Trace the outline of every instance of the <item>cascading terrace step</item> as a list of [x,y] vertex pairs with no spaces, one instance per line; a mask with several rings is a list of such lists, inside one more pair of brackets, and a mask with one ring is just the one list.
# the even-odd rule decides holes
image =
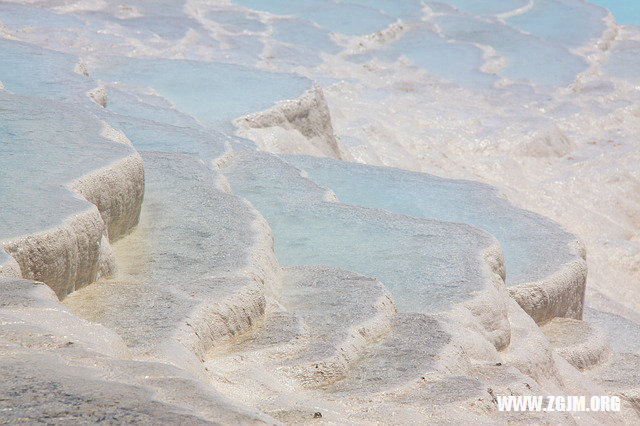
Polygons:
[[200,362],[209,348],[248,330],[263,316],[266,300],[279,269],[273,255],[268,225],[243,201],[216,188],[216,172],[195,157],[188,155],[144,152],[146,188],[140,223],[134,232],[116,244],[114,250],[119,268],[113,277],[102,280],[71,294],[64,303],[80,316],[103,325],[121,335],[131,350],[138,355],[173,360],[198,372],[201,368]]
[[24,279],[0,277],[0,372],[0,409],[3,423],[93,423],[119,424],[123,423],[162,424],[186,423],[191,424],[274,424],[274,419],[238,404],[217,393],[189,373],[165,362],[157,362],[133,360],[125,344],[119,336],[105,327],[80,319],[59,302],[52,290],[44,284]]
[[[327,421],[344,421],[347,415],[355,423],[384,419],[395,422],[406,422],[413,418],[439,418],[454,409],[457,421],[470,421],[475,410],[486,413],[496,409],[491,382],[496,381],[504,387],[524,386],[522,376],[515,370],[484,362],[465,373],[456,334],[457,323],[442,315],[418,313],[397,313],[387,289],[377,280],[347,271],[332,268],[299,266],[284,269],[281,289],[275,303],[267,309],[264,320],[250,333],[240,336],[230,344],[211,351],[205,364],[216,389],[285,422],[296,423],[308,421],[320,412]],[[512,416],[514,420],[542,420],[530,415]],[[568,420],[563,412],[553,417],[558,421]]]
[[[404,397],[417,401],[428,394],[435,405],[445,405],[461,401],[475,400],[486,393],[484,384],[477,380],[440,374],[436,367],[446,355],[452,339],[441,319],[434,315],[397,313],[387,289],[377,280],[344,270],[322,267],[292,267],[284,269],[282,286],[277,305],[267,311],[265,322],[259,325],[252,334],[245,335],[226,348],[212,351],[206,365],[218,390],[226,394],[234,394],[244,402],[284,421],[300,421],[313,415],[313,407],[324,406],[327,411],[345,409],[332,406],[348,401],[355,406],[368,406],[358,399],[372,398],[409,387]],[[237,389],[252,389],[250,393]]]
[[[396,309],[387,289],[377,280],[350,272],[331,268],[311,267],[296,267],[284,269],[278,307],[267,314],[266,323],[257,329],[254,334],[237,343],[230,350],[230,357],[239,353],[259,355],[269,360],[270,368],[276,368],[286,376],[292,378],[308,388],[325,386],[343,378],[350,366],[368,346],[387,333]],[[213,352],[208,368],[213,371],[218,360]]]
[[[501,274],[503,265],[500,248],[493,237],[468,225],[413,218],[380,210],[340,204],[331,193],[303,176],[299,170],[276,156],[258,151],[249,146],[235,145],[233,159],[223,171],[234,193],[248,199],[268,221],[273,230],[276,255],[285,268],[281,290],[276,295],[276,305],[266,310],[265,319],[251,335],[246,335],[223,351],[212,351],[206,364],[218,389],[281,419],[299,421],[309,414],[310,407],[324,404],[327,411],[345,412],[341,400],[353,402],[353,407],[367,406],[357,399],[414,386],[429,375],[432,392],[450,385],[460,389],[470,384],[462,378],[448,377],[440,372],[463,328],[459,322],[473,321],[474,335],[489,352],[508,345],[510,332],[504,303],[508,297]],[[460,398],[467,400],[477,397],[482,385],[476,381]],[[397,315],[389,296],[382,297],[388,293],[384,286],[388,288],[398,309]],[[418,392],[430,392],[423,387]]]
[[[511,230],[524,235],[510,239],[516,248],[534,253],[522,275],[535,272],[537,263],[554,256],[553,250],[537,253],[546,238],[561,253],[549,270],[529,275],[537,287],[559,268],[562,275],[566,265],[585,264],[576,239],[548,220],[513,207],[498,196],[493,188],[468,182],[439,179],[420,174],[391,170],[389,182],[376,183],[351,175],[360,173],[363,166],[305,157],[281,157],[258,151],[245,143],[234,145],[234,157],[223,171],[234,193],[248,199],[270,224],[274,235],[276,255],[283,266],[314,265],[353,271],[378,279],[388,287],[399,311],[390,322],[390,332],[364,348],[342,376],[321,386],[304,387],[305,381],[286,376],[287,362],[295,363],[290,351],[309,335],[304,321],[290,312],[267,313],[267,329],[278,329],[278,321],[288,324],[287,344],[275,337],[258,337],[250,343],[243,342],[232,355],[213,354],[207,365],[221,367],[220,384],[224,390],[278,418],[300,421],[319,400],[328,412],[350,412],[355,418],[372,420],[379,413],[403,407],[393,419],[400,421],[419,415],[441,416],[450,409],[464,407],[461,422],[469,412],[497,410],[493,386],[503,393],[515,388],[523,394],[535,393],[537,386],[523,367],[515,365],[501,368],[503,360],[516,361],[521,351],[530,352],[528,339],[539,341],[550,358],[553,352],[533,321],[510,298],[504,284],[504,265],[500,247],[491,235],[461,222],[490,222],[498,230],[500,219],[514,226],[502,231],[506,237]],[[409,210],[399,212],[344,203],[343,197],[315,183],[316,174],[301,164],[316,163],[336,182],[357,182],[353,192],[365,198],[395,192],[400,182],[409,186],[407,200],[426,203],[446,199],[449,206],[456,197],[463,202],[453,208],[454,216],[467,208],[479,210],[471,219],[459,219],[457,223],[434,220]],[[538,320],[564,309],[566,315],[578,315],[582,309],[582,296],[575,298],[547,300],[551,305],[542,307]],[[584,275],[579,271],[565,282],[573,293],[581,294]],[[455,389],[460,398],[438,400],[436,393],[448,388]],[[427,182],[427,192],[439,186],[437,195],[421,201],[421,186]],[[516,322],[516,344],[510,347],[511,319]],[[543,419],[532,415],[510,416],[516,421]],[[234,390],[241,383],[241,387],[253,389],[252,396]],[[281,413],[273,411],[279,404],[291,407]],[[423,397],[436,401],[433,406],[424,407]],[[275,353],[281,358],[275,369],[271,357]],[[263,395],[279,395],[260,405]],[[384,182],[387,171],[380,168],[381,176],[372,175]],[[530,361],[554,364],[543,356],[537,359]],[[559,413],[554,417],[557,421],[568,420],[566,415]],[[291,389],[306,389],[308,393],[300,392],[292,396]],[[271,349],[256,349],[271,341]],[[552,290],[540,292],[545,297],[554,294]],[[241,345],[253,347],[248,353]],[[525,220],[518,229],[517,220]],[[287,297],[285,286],[281,298]],[[557,301],[562,307],[550,306]]]
[[469,224],[484,230],[495,236],[503,249],[507,271],[506,283],[511,293],[526,311],[538,322],[546,322],[557,316],[581,319],[586,281],[586,263],[577,238],[552,221],[539,215],[515,207],[502,197],[496,189],[488,185],[476,182],[441,178],[435,176],[392,168],[349,163],[330,159],[305,156],[284,156],[285,161],[302,170],[317,184],[333,191],[342,203],[385,210],[414,217]]
[[108,274],[113,270],[110,242],[127,233],[137,223],[144,190],[144,175],[142,161],[131,145],[111,138],[109,126],[80,105],[12,94],[0,89],[0,195],[7,207],[0,209],[0,275],[13,275],[45,282],[62,298],[75,289],[93,282],[99,276]]
[[556,318],[540,326],[541,329],[555,350],[572,365],[580,370],[586,370],[599,365],[606,361],[610,353],[610,348],[606,334],[586,321],[564,318]]
[[[276,255],[282,266],[309,265],[327,266],[356,272],[379,279],[389,288],[400,311],[431,313],[450,310],[456,304],[467,302],[486,291],[497,291],[494,279],[501,280],[502,256],[498,243],[492,236],[469,225],[414,218],[385,211],[343,204],[336,200],[334,194],[301,175],[301,171],[276,156],[236,145],[234,159],[223,171],[234,193],[248,199],[270,224],[274,234]],[[496,317],[500,316],[500,307],[496,305]]]
[[585,373],[608,392],[619,395],[628,401],[638,414],[640,411],[640,373],[638,369],[640,362],[640,327],[637,323],[617,314],[602,311],[592,308],[588,308],[585,313],[585,319],[600,329],[605,330],[611,347],[610,355],[605,362],[589,370]]

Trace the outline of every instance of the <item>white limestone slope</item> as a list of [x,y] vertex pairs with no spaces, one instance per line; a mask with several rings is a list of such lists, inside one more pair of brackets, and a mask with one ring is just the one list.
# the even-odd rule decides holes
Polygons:
[[237,135],[255,141],[259,148],[266,151],[276,153],[291,153],[322,156],[340,159],[342,155],[338,141],[335,136],[328,107],[321,88],[316,86],[297,99],[278,102],[275,106],[261,112],[250,114],[236,119],[232,122],[238,128]]
[[[617,394],[632,405],[636,412],[640,414],[640,375],[637,368],[640,362],[640,328],[638,324],[622,316],[607,312],[599,311],[588,307],[584,318],[607,335],[607,340],[610,346],[607,358],[587,371],[587,375],[609,392]],[[598,345],[594,341],[591,345]]]
[[52,290],[43,284],[27,280],[1,277],[0,287],[3,297],[0,301],[0,366],[0,406],[3,422],[53,423],[143,423],[166,424],[184,423],[195,424],[241,423],[246,424],[274,424],[274,419],[242,406],[215,392],[200,381],[183,370],[164,363],[133,360],[125,342],[114,332],[100,325],[87,322],[74,315],[58,301]]
[[[4,127],[0,136],[3,140],[2,173],[2,193],[10,208],[2,210],[0,238],[4,250],[13,260],[6,257],[2,269],[3,275],[16,275],[45,282],[62,298],[74,290],[112,273],[114,267],[110,244],[131,230],[137,222],[144,191],[144,172],[141,158],[132,147],[103,137],[101,133],[104,124],[90,113],[80,108],[69,107],[52,101],[16,96],[2,91],[0,98]],[[23,167],[27,164],[34,164],[38,167]]]
[[[497,19],[477,18],[472,2],[458,2],[460,9],[434,3],[379,1],[320,2],[328,15],[308,7],[316,2],[241,2],[270,13],[198,0],[157,3],[133,0],[126,5],[79,1],[0,4],[0,35],[93,57],[82,59],[0,39],[2,81],[10,91],[0,113],[31,111],[0,123],[1,141],[39,141],[48,149],[24,153],[3,147],[0,194],[11,208],[0,210],[0,239],[7,235],[8,254],[0,249],[0,275],[39,277],[65,298],[66,309],[45,286],[0,277],[5,306],[0,301],[1,401],[10,401],[8,420],[40,421],[198,423],[308,422],[321,412],[325,421],[339,423],[481,422],[589,423],[638,422],[627,404],[621,414],[497,413],[496,395],[590,395],[616,391],[637,407],[637,358],[629,346],[606,359],[606,347],[586,323],[554,317],[582,317],[586,273],[584,248],[573,243],[523,254],[538,271],[508,289],[510,268],[496,239],[474,227],[377,206],[355,206],[277,156],[256,152],[244,141],[230,148],[231,120],[263,150],[376,161],[410,168],[439,166],[451,173],[502,174],[519,185],[518,164],[494,168],[488,152],[524,155],[533,174],[577,148],[566,128],[547,121],[548,105],[558,109],[548,114],[572,120],[571,107],[589,111],[589,97],[569,106],[541,100],[555,94],[542,87],[552,81],[569,82],[584,65],[577,56],[602,57],[598,49],[567,50],[575,34],[558,29],[561,47],[549,46],[546,33],[530,36],[506,25],[537,31],[533,3],[512,13],[499,1]],[[276,98],[298,96],[310,81],[290,74],[266,73],[258,69],[277,69],[344,80],[328,91],[343,134],[355,135],[347,150],[337,138],[321,88],[271,107]],[[146,193],[142,205],[142,166],[135,150],[109,144],[123,139],[103,129],[87,109],[122,130],[136,145],[146,160]],[[587,77],[568,91],[608,92],[609,86],[590,85]],[[502,205],[492,213],[501,219],[522,219]],[[538,57],[553,58],[537,67],[513,66]],[[529,238],[516,226],[506,226],[506,233]],[[69,313],[68,309],[102,325],[88,324]],[[456,83],[423,76],[421,68]],[[516,106],[512,99],[527,100],[526,113]],[[71,151],[50,149],[56,140]],[[22,117],[46,117],[46,125]],[[79,101],[88,94],[99,106]],[[13,93],[37,97],[21,102]],[[75,135],[100,135],[83,142]],[[548,233],[548,245],[562,239]],[[619,111],[637,112],[623,103]],[[624,122],[615,115],[604,122]],[[565,16],[581,22],[580,13]],[[282,275],[277,259],[288,267]]]
[[147,181],[141,223],[135,231],[116,246],[116,258],[122,268],[110,279],[102,280],[69,296],[64,302],[78,315],[111,328],[124,338],[130,349],[140,357],[164,360],[201,375],[201,362],[209,350],[251,330],[263,316],[267,300],[279,285],[279,266],[273,255],[271,234],[268,225],[243,201],[217,188],[216,172],[194,156],[163,153],[144,153]]
[[[244,353],[266,358],[289,380],[299,381],[305,388],[316,388],[326,386],[342,379],[348,374],[351,367],[367,348],[389,332],[396,309],[387,289],[376,280],[346,271],[329,268],[309,267],[295,267],[284,269],[282,289],[266,313],[264,323],[223,351],[215,350],[210,353],[206,364],[213,373],[220,374],[217,366]],[[240,369],[238,364],[233,369]]]
[[510,294],[519,304],[536,322],[541,324],[558,317],[565,318],[582,319],[585,302],[587,279],[587,271],[586,252],[582,242],[578,241],[567,245],[567,251],[573,255],[573,259],[561,265],[559,269],[545,278],[532,282],[525,283],[509,288]]
[[482,331],[496,347],[504,347],[510,341],[504,304],[490,302],[495,293],[504,290],[504,263],[501,250],[495,238],[471,226],[409,217],[375,209],[369,209],[326,200],[325,189],[300,175],[300,171],[276,156],[238,147],[232,165],[225,170],[225,174],[235,194],[246,197],[268,221],[276,238],[276,256],[283,265],[321,265],[345,269],[375,277],[387,285],[400,309],[406,312],[432,312],[447,311],[458,303],[475,318],[472,327]]
[[609,344],[606,334],[589,323],[584,321],[566,318],[556,318],[551,321],[543,325],[541,329],[559,355],[566,359],[570,364],[580,370],[585,370],[593,368],[605,362],[610,355],[611,350]]
[[379,208],[393,212],[423,218],[472,224],[496,236],[505,251],[506,267],[506,281],[511,294],[539,324],[556,317],[581,318],[586,284],[586,270],[585,251],[581,241],[557,224],[541,216],[515,207],[502,197],[495,188],[472,181],[444,179],[435,176],[385,167],[378,167],[303,156],[285,156],[287,162],[302,169],[315,182],[334,191],[341,201],[348,204]]

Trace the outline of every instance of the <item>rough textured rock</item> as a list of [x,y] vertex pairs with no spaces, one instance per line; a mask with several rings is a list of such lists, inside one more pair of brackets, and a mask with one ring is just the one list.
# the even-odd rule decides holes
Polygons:
[[605,362],[610,355],[611,351],[606,334],[596,328],[588,322],[566,318],[556,318],[541,326],[541,329],[557,353],[567,360],[572,365],[580,370],[584,370],[592,368]]
[[[1,210],[0,240],[4,250],[18,263],[21,276],[47,283],[61,299],[74,290],[114,271],[109,244],[130,231],[137,223],[144,192],[144,173],[142,160],[131,146],[113,141],[102,136],[103,123],[81,107],[3,93],[0,98],[4,126],[0,135],[4,142],[2,164],[3,193],[11,208]],[[11,268],[2,268],[3,275],[16,273],[15,265]],[[21,162],[31,162],[39,167],[21,168]],[[39,118],[34,124],[33,116]]]
[[114,246],[119,270],[115,276],[71,294],[65,303],[81,316],[111,328],[123,337],[132,351],[142,356],[164,359],[195,372],[202,372],[201,362],[209,350],[251,330],[262,318],[268,298],[278,286],[279,265],[273,256],[271,230],[251,207],[241,200],[218,189],[217,172],[194,156],[162,153],[144,153],[146,176],[146,190],[140,224],[133,233]]
[[121,338],[106,328],[80,319],[59,303],[53,291],[44,284],[22,279],[0,278],[0,290],[3,295],[0,305],[0,320],[5,325],[0,330],[0,406],[3,422],[52,423],[68,422],[90,423],[105,422],[109,424],[136,423],[171,424],[179,423],[200,424],[224,423],[273,424],[273,419],[237,404],[218,394],[183,370],[164,363],[133,361]]
[[234,124],[239,128],[238,134],[255,142],[263,150],[276,153],[301,154],[307,154],[323,156],[340,159],[342,156],[338,142],[334,134],[329,110],[321,88],[316,86],[297,99],[278,102],[276,106],[261,112],[244,116],[234,120]]

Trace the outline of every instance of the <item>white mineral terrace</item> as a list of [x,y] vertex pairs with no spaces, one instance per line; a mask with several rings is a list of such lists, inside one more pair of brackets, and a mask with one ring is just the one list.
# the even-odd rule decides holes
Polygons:
[[[161,1],[11,0],[0,4],[0,423],[217,424],[504,424],[508,423],[639,424],[640,418],[640,9],[626,2],[569,0],[302,0],[165,0]],[[499,412],[498,396],[564,395],[621,397],[620,411]]]

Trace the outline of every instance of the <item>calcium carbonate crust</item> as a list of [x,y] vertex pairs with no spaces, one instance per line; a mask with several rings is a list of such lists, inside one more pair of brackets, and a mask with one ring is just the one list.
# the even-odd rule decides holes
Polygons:
[[77,289],[114,272],[115,265],[111,251],[110,244],[130,231],[138,222],[144,191],[144,172],[142,158],[135,153],[84,176],[71,183],[68,188],[79,197],[89,202],[86,209],[65,219],[58,227],[2,242],[3,248],[13,258],[0,265],[0,276],[17,276],[42,282],[50,286],[60,299]]
[[605,363],[611,354],[611,349],[609,345],[609,341],[606,334],[589,323],[584,321],[566,318],[556,318],[540,328],[551,343],[555,351],[577,369],[582,371],[590,369]]
[[540,325],[556,317],[582,319],[586,286],[587,274],[586,251],[582,242],[576,240],[568,245],[568,249],[575,257],[570,261],[562,265],[560,269],[554,273],[539,281],[522,284],[508,288],[510,294],[527,313]]
[[[316,85],[297,99],[278,102],[275,106],[264,111],[248,115],[235,119],[233,123],[238,129],[239,136],[245,137],[257,143],[260,148],[270,152],[279,153],[298,153],[323,156],[339,159],[343,157],[337,140],[335,136],[328,106],[321,88]],[[278,132],[274,137],[268,132]],[[284,129],[288,134],[280,134]],[[291,136],[293,134],[299,137]]]
[[[71,313],[58,299],[51,289],[42,283],[22,279],[0,277],[0,289],[4,297],[0,302],[0,318],[11,323],[0,330],[0,362],[1,368],[0,394],[12,398],[0,398],[0,409],[6,422],[59,423],[78,422],[82,423],[117,422],[168,424],[183,423],[194,424],[275,424],[275,420],[255,410],[240,405],[212,389],[186,372],[167,363],[133,359],[125,343],[117,334],[101,325],[88,322]],[[31,390],[25,393],[25,386]]]
[[474,294],[471,300],[462,304],[473,315],[474,320],[468,322],[467,327],[477,331],[499,351],[507,347],[511,340],[511,327],[508,316],[508,310],[506,302],[506,287],[505,283],[506,271],[503,252],[497,240],[493,239],[493,243],[480,254],[482,261],[486,266],[484,270],[484,277],[487,283],[484,291]]
[[[197,377],[202,377],[207,374],[202,363],[206,358],[209,351],[215,350],[232,342],[236,338],[249,332],[262,323],[268,301],[278,289],[281,271],[273,250],[273,239],[269,225],[247,201],[239,200],[251,218],[247,225],[251,230],[243,230],[252,235],[253,240],[243,251],[231,269],[211,270],[206,275],[201,277],[198,286],[205,286],[210,289],[210,294],[202,294],[195,299],[185,296],[193,302],[186,316],[172,324],[168,335],[148,352],[144,356],[173,364]],[[189,168],[193,167],[195,171],[206,169],[211,175],[214,187],[207,187],[212,191],[226,192],[217,170],[225,165],[232,157],[232,151],[229,147],[219,158],[213,159],[208,168],[201,160],[186,161],[184,156],[171,154],[146,152],[143,157],[147,163],[148,173],[147,185],[153,184],[155,177],[152,171],[155,164],[164,162],[188,173]],[[104,219],[118,231],[124,228],[112,221]],[[138,218],[140,205],[135,204],[135,211]],[[210,255],[205,248],[201,256]],[[152,195],[148,195],[152,205],[154,201]],[[157,196],[168,198],[166,193]],[[178,294],[183,289],[178,284]],[[117,223],[129,223],[124,219]],[[166,247],[167,251],[171,252],[172,247]],[[189,191],[189,187],[181,189]]]
[[[367,315],[355,308],[351,313],[355,319],[352,324],[346,323],[341,324],[332,331],[339,336],[339,340],[328,345],[334,349],[330,353],[320,356],[308,355],[300,362],[295,362],[288,366],[282,367],[282,371],[300,381],[305,388],[318,388],[332,384],[346,377],[351,367],[362,357],[366,350],[390,332],[393,318],[397,312],[396,306],[390,293],[384,285],[375,279],[339,269],[306,266],[286,268],[289,274],[299,275],[298,279],[311,282],[318,277],[331,277],[350,278],[360,283],[360,288],[367,292],[366,296],[358,293],[349,294],[352,288],[344,289],[345,294],[347,294],[359,303],[370,306],[372,312]],[[341,313],[339,307],[334,304],[336,311],[332,312],[335,316]],[[295,353],[289,357],[295,359]],[[340,292],[330,288],[329,291]],[[328,294],[327,299],[332,298]]]
[[[296,100],[284,101],[267,110],[235,119],[233,124],[239,129],[238,134],[254,141],[260,149],[277,154],[294,154],[317,155],[340,159],[342,155],[334,135],[329,109],[320,87],[314,87]],[[560,269],[541,280],[509,287],[508,292],[529,315],[539,324],[546,322],[555,317],[582,319],[587,276],[586,251],[583,243],[577,240],[568,244],[567,249],[574,259],[562,265]],[[294,130],[305,136],[291,144],[279,142],[290,139],[285,135],[276,134],[266,138],[262,132],[275,128]],[[496,327],[494,338],[497,347],[509,342],[503,327]],[[492,305],[494,300],[484,298],[473,303],[473,311],[480,314],[482,304]],[[502,271],[493,272],[505,279],[504,260],[502,260]],[[488,260],[494,270],[495,260]],[[490,319],[485,325],[491,328],[497,326],[489,324]]]
[[236,282],[238,290],[224,300],[205,300],[196,307],[174,334],[174,339],[198,359],[196,369],[201,368],[201,363],[205,361],[208,352],[229,343],[235,338],[249,332],[260,324],[264,317],[268,301],[272,299],[279,290],[281,270],[274,253],[271,229],[265,220],[256,212],[255,219],[251,226],[256,237],[255,243],[250,248],[244,267],[216,278],[229,282]]
[[225,151],[219,156],[215,158],[211,161],[212,167],[219,173],[216,173],[216,187],[220,190],[226,193],[231,194],[232,190],[230,185],[222,172],[222,170],[228,166],[233,160],[233,148],[232,150],[231,145],[228,141],[225,145]]

